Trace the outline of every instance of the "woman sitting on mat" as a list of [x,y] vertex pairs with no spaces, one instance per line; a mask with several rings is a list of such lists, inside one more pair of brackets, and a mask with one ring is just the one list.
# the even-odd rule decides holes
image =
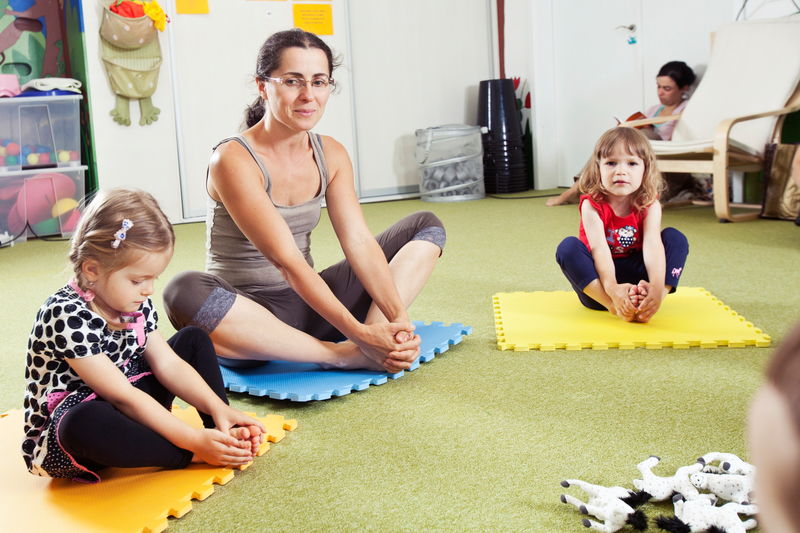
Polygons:
[[[96,196],[84,213],[72,238],[69,256],[75,278],[48,298],[40,308],[30,336],[27,356],[23,456],[30,473],[48,477],[70,478],[88,482],[100,481],[98,471],[106,467],[148,467],[183,468],[191,462],[204,462],[216,465],[240,466],[252,460],[259,447],[264,429],[260,422],[228,406],[219,368],[209,336],[197,328],[182,329],[166,342],[157,330],[157,316],[150,299],[155,279],[163,272],[172,256],[174,244],[173,228],[151,195],[143,192],[120,189]],[[176,395],[197,408],[206,429],[194,429],[169,413]]]
[[[355,192],[352,164],[344,147],[332,138],[309,131],[320,121],[334,85],[332,51],[318,36],[296,29],[272,34],[260,49],[255,75],[259,96],[246,112],[246,128],[240,135],[222,140],[213,150],[205,186],[210,199],[207,215],[207,273],[189,272],[179,275],[166,287],[164,297],[170,320],[176,328],[194,324],[208,332],[224,364],[239,365],[246,361],[286,360],[312,362],[335,368],[364,368],[393,372],[408,368],[418,356],[420,343],[406,310],[424,286],[445,246],[445,231],[440,220],[431,213],[419,212],[404,218],[376,237],[369,232]],[[323,198],[346,260],[317,273],[310,253],[310,233],[319,221]]]
[[[658,99],[660,103],[649,108],[644,112],[644,117],[649,118],[681,114],[688,102],[690,89],[696,78],[693,70],[683,61],[670,61],[662,66],[656,77]],[[662,123],[637,127],[650,139],[670,141],[678,119]],[[575,183],[568,189],[557,196],[546,201],[546,206],[554,206],[578,202],[579,194],[577,176]],[[672,198],[681,190],[695,187],[694,178],[686,174],[681,174],[668,182],[668,197]],[[626,126],[626,122],[619,125]]]
[[558,245],[556,258],[583,305],[591,309],[607,310],[627,321],[648,322],[658,310],[664,297],[675,290],[688,253],[688,244],[684,235],[674,228],[661,229],[661,206],[657,198],[664,182],[655,166],[655,158],[647,138],[640,131],[630,128],[614,128],[604,133],[597,142],[593,155],[581,174],[579,186],[586,193],[581,196],[579,206],[581,216],[579,238],[569,236]]
[[771,533],[800,533],[800,454],[800,387],[800,325],[797,325],[785,338],[776,350],[766,369],[766,381],[757,392],[751,405],[748,422],[748,439],[752,462],[757,468],[755,494],[759,509],[759,520],[764,531]]

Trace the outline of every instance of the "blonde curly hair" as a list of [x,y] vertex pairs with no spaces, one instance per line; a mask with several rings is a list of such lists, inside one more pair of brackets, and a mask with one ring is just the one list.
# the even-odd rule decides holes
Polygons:
[[602,134],[596,144],[592,155],[582,170],[578,185],[580,191],[598,201],[606,201],[607,197],[601,180],[600,167],[600,159],[609,157],[617,145],[621,143],[627,153],[634,155],[642,159],[644,163],[644,169],[641,186],[631,196],[631,206],[638,211],[644,209],[658,200],[665,186],[661,173],[657,170],[655,156],[649,141],[646,136],[636,129],[627,127],[615,127]]

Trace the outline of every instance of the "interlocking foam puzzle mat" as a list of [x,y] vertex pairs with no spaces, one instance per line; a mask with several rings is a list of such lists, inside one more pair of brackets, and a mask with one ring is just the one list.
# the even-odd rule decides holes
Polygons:
[[[256,396],[267,396],[274,399],[302,402],[313,400],[325,400],[365,389],[372,385],[380,385],[403,376],[404,372],[393,373],[362,370],[340,370],[322,369],[319,365],[311,363],[297,363],[281,361],[270,361],[261,366],[250,368],[233,368],[221,367],[225,387],[234,392],[241,392]],[[446,325],[440,322],[423,323],[415,320],[416,331],[421,337],[420,355],[409,370],[415,370],[422,363],[430,361],[437,355],[448,350],[450,346],[460,343],[463,335],[472,333],[472,327],[457,323]]]
[[493,297],[497,345],[500,350],[527,351],[531,350],[550,351],[559,349],[572,350],[590,349],[603,350],[611,348],[628,349],[638,348],[657,349],[668,347],[679,349],[754,346],[761,347],[770,346],[771,338],[703,288],[680,287],[676,292],[667,296],[656,315],[646,324],[624,321],[606,312],[584,308],[573,291],[497,293]]
[[[234,477],[234,469],[195,463],[183,470],[163,470],[152,468],[123,469],[109,468],[100,472],[102,482],[91,485],[64,479],[41,478],[28,473],[21,455],[20,446],[22,441],[23,413],[20,409],[0,415],[0,477],[3,481],[0,491],[0,499],[3,503],[2,531],[63,531],[87,533],[158,533],[168,528],[168,516],[180,518],[192,509],[191,499],[203,500],[214,492],[214,484],[224,485]],[[296,420],[287,420],[277,414],[258,418],[267,428],[267,437],[257,455],[263,455],[269,448],[269,442],[277,442],[297,426]],[[203,426],[194,408],[184,409],[176,407],[172,410],[178,417],[196,427]]]

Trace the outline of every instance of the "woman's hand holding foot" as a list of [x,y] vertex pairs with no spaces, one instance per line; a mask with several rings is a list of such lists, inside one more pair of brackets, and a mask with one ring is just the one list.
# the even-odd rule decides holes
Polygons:
[[419,336],[413,334],[414,326],[409,323],[377,323],[364,325],[363,332],[359,339],[353,339],[366,357],[376,363],[388,372],[397,372],[408,369],[419,354],[419,346],[421,341]]

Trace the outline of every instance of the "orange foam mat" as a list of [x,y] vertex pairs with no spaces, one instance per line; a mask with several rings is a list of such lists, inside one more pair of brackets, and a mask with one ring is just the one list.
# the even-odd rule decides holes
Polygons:
[[[224,485],[234,477],[234,469],[195,463],[183,470],[164,470],[152,468],[123,469],[109,468],[100,472],[102,482],[91,485],[63,479],[42,478],[28,473],[21,455],[20,446],[22,441],[23,413],[20,409],[0,415],[0,500],[4,509],[0,530],[12,532],[34,531],[58,531],[88,533],[156,533],[167,529],[169,516],[180,518],[192,509],[191,499],[203,500],[214,492],[214,484]],[[269,442],[277,442],[297,426],[296,420],[287,420],[277,414],[257,418],[263,422],[267,430],[267,437],[257,455],[263,455],[269,448]],[[194,408],[185,409],[176,407],[172,409],[176,416],[196,427],[201,427],[202,423]]]
[[582,306],[573,291],[551,291],[500,293],[493,296],[497,342],[498,350],[539,351],[592,349],[596,350],[645,348],[650,349],[672,348],[677,349],[757,346],[761,347],[770,346],[770,337],[703,288],[681,287],[673,294],[667,296],[656,315],[646,324],[624,321],[608,312],[591,310]]

